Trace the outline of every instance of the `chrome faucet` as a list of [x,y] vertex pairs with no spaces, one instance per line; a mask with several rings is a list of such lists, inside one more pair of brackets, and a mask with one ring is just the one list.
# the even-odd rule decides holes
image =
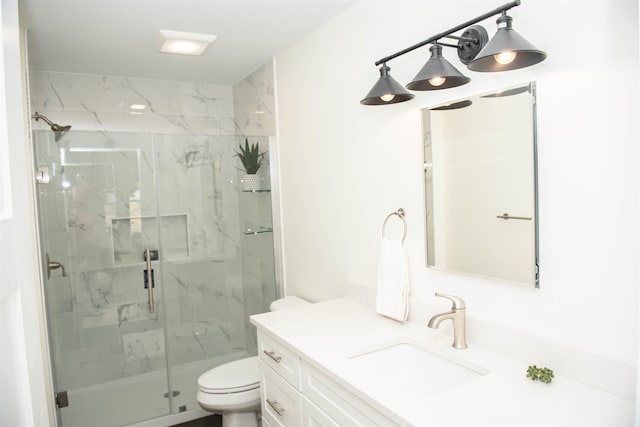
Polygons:
[[450,319],[453,321],[454,331],[454,340],[452,346],[457,349],[463,349],[467,348],[465,333],[465,305],[463,300],[456,296],[448,295],[439,293],[435,293],[436,296],[447,298],[452,301],[452,306],[451,311],[434,315],[429,321],[427,327],[437,329],[442,320]]

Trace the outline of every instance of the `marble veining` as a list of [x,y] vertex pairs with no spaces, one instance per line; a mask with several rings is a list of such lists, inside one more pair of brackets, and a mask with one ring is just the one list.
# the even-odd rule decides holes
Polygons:
[[234,86],[234,101],[236,130],[238,134],[252,136],[269,136],[276,135],[275,128],[275,104],[274,91],[273,64],[270,62],[259,68],[243,80]]
[[127,322],[137,322],[147,320],[158,321],[158,312],[150,313],[148,302],[127,302],[118,305],[117,309],[118,321],[118,325],[121,326]]
[[[123,340],[125,356],[127,362],[134,361],[138,361],[142,360],[146,361],[150,358],[164,356],[165,351],[164,338],[164,333],[162,329],[157,329],[148,331],[131,333],[123,335]],[[144,366],[149,366],[147,361]]]

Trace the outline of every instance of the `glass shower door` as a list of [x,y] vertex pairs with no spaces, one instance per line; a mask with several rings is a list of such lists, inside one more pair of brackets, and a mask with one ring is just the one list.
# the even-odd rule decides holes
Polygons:
[[[239,203],[235,154],[236,138],[231,135],[155,135],[157,151],[157,174],[159,185],[159,211],[163,229],[172,239],[162,239],[163,281],[167,314],[167,344],[170,378],[174,395],[174,412],[188,411],[199,407],[196,398],[198,377],[208,370],[223,363],[251,355],[248,321],[249,311],[241,246],[241,208]],[[184,245],[186,232],[188,245]]]
[[[58,142],[50,131],[35,131],[34,138],[38,176],[38,204],[41,244],[46,274],[44,285],[55,387],[60,397],[67,396],[68,406],[58,410],[62,426],[105,426],[124,425],[169,414],[171,410],[167,369],[165,315],[163,311],[160,245],[163,238],[160,226],[152,136],[142,134],[108,133],[74,131],[66,134]],[[171,228],[173,235],[164,237],[175,242],[180,251],[179,226]],[[150,281],[156,284],[151,293],[146,286]]]

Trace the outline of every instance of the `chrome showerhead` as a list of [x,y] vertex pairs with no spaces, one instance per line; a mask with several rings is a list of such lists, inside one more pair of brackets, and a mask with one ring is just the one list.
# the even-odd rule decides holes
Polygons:
[[54,133],[56,142],[67,132],[71,129],[71,125],[62,126],[54,123],[45,116],[35,112],[31,117],[37,121],[41,119],[46,122]]

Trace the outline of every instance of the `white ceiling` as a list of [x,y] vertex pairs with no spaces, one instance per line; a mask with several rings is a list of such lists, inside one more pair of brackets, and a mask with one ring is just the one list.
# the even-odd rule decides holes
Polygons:
[[[38,70],[113,75],[226,84],[233,84],[245,77],[261,65],[355,2],[354,0],[19,0],[22,25],[28,30],[30,69]],[[218,35],[218,40],[200,57],[160,53],[153,49],[157,34],[160,29]]]

